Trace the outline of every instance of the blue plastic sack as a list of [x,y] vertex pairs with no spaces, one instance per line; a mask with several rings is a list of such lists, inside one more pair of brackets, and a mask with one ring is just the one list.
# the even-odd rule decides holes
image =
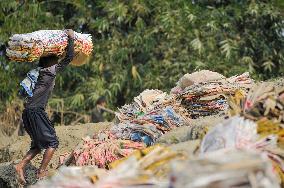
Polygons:
[[36,68],[31,70],[27,73],[27,77],[25,79],[20,82],[20,87],[21,85],[20,92],[18,93],[24,97],[28,96],[31,97],[33,96],[33,90],[35,87],[35,85],[37,81],[39,74],[39,72],[40,68]]
[[149,136],[140,132],[135,132],[131,134],[130,139],[133,141],[139,142],[143,142],[148,146],[150,146],[154,144],[154,143],[153,139]]

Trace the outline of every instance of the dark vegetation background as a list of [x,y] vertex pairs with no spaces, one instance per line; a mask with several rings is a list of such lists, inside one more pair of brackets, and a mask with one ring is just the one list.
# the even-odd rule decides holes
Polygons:
[[[254,79],[262,80],[284,76],[284,12],[284,0],[277,0],[187,0],[50,0],[46,1],[26,0],[0,0],[0,112],[7,112],[8,109],[21,103],[17,96],[20,82],[35,64],[10,62],[4,57],[5,44],[12,34],[30,32],[43,29],[58,29],[71,28],[78,32],[89,33],[93,36],[94,49],[91,61],[86,65],[79,67],[68,67],[65,72],[58,76],[54,93],[49,105],[50,109],[59,112],[74,112],[87,114],[100,95],[106,95],[109,107],[115,108],[128,102],[146,88],[155,88],[168,91],[183,74],[201,69],[208,69],[229,76],[249,71]],[[74,120],[74,115],[66,113],[65,122],[70,122]]]

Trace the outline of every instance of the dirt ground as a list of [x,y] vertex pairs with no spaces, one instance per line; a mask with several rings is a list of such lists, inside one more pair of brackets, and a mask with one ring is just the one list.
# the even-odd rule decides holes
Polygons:
[[[0,135],[0,142],[3,144],[0,148],[0,188],[4,188],[17,187],[17,183],[15,173],[13,168],[13,164],[18,162],[24,155],[28,150],[30,146],[30,139],[28,135],[22,136],[15,136],[10,138],[2,135]],[[50,163],[49,169],[49,173],[54,173],[56,167],[57,167],[60,154],[64,154],[66,152],[70,152],[80,142],[82,137],[88,136],[92,136],[102,130],[106,129],[112,125],[112,123],[91,123],[79,125],[71,126],[60,126],[56,127],[57,136],[58,136],[60,144],[59,147]],[[35,174],[36,168],[40,167],[40,163],[43,156],[39,155],[26,167],[25,172],[25,176],[29,185],[36,183]]]

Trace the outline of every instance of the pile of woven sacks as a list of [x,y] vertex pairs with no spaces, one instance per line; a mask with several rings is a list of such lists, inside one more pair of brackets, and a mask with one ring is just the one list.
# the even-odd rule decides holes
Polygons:
[[119,109],[119,113],[116,113],[116,117],[119,119],[120,123],[112,127],[111,132],[114,135],[118,138],[128,139],[139,142],[144,142],[148,146],[153,145],[158,138],[165,133],[177,127],[185,125],[189,123],[189,119],[187,119],[185,115],[186,109],[182,108],[179,102],[175,100],[175,96],[169,95],[159,90],[144,90],[139,96],[135,97],[133,103],[125,105]]
[[[42,56],[46,56],[52,54],[59,56],[62,56],[64,53],[67,45],[68,39],[66,32],[62,30],[41,30],[30,33],[24,34],[15,34],[10,37],[8,44],[8,48],[6,49],[6,53],[10,60],[20,62],[32,62],[38,60]],[[88,56],[92,53],[93,45],[91,35],[87,34],[83,34],[75,32],[75,39],[74,44],[75,52]]]
[[201,116],[205,116],[214,115],[219,113],[228,109],[228,105],[227,100],[229,95],[234,95],[235,91],[239,89],[242,89],[246,91],[253,85],[253,81],[254,80],[250,79],[248,72],[241,75],[228,78],[224,77],[218,73],[206,70],[201,71],[192,74],[187,74],[180,79],[176,87],[172,89],[172,93],[177,94],[177,99],[181,101],[181,105],[188,110],[188,116],[193,119],[199,118]]
[[[126,139],[138,142],[143,142],[148,146],[153,145],[160,136],[177,127],[184,126],[190,126],[191,119],[217,114],[228,109],[228,104],[227,100],[229,96],[234,95],[237,90],[242,89],[246,92],[253,84],[253,80],[250,78],[248,73],[237,76],[226,78],[218,73],[205,70],[186,75],[182,77],[170,94],[164,92],[159,90],[144,90],[139,96],[135,97],[132,103],[122,106],[116,114],[119,121],[120,122],[110,129],[110,133],[116,138],[122,139]],[[203,75],[207,75],[206,78],[201,78]]]
[[[132,103],[122,106],[116,114],[119,123],[112,127],[109,132],[113,138],[130,140],[138,142],[143,142],[148,146],[153,145],[159,137],[171,130],[181,126],[190,126],[191,119],[201,116],[213,115],[227,110],[228,106],[227,100],[229,95],[234,95],[237,90],[241,89],[245,89],[245,91],[252,86],[253,82],[248,73],[237,76],[226,78],[218,73],[205,70],[189,74],[187,74],[181,78],[177,85],[170,94],[164,92],[159,90],[145,90],[136,97],[134,98]],[[201,79],[202,75],[206,75],[207,76]]]
[[[239,88],[245,88],[253,82],[246,73],[242,75],[216,81],[204,81],[200,83],[193,82],[193,85],[187,87],[179,93],[175,93],[173,92],[169,94],[159,90],[145,90],[132,100],[134,101],[130,104],[127,104],[121,107],[115,115],[120,122],[112,126],[109,130],[102,132],[90,141],[85,141],[83,146],[78,148],[71,154],[75,157],[73,163],[81,166],[92,163],[102,167],[107,167],[109,163],[114,161],[121,157],[127,156],[131,152],[122,154],[121,149],[126,149],[120,147],[119,140],[128,140],[130,145],[136,145],[133,143],[141,143],[145,146],[150,146],[155,144],[158,138],[171,130],[181,126],[191,126],[191,120],[193,117],[193,112],[189,110],[189,106],[183,104],[184,100],[190,101],[189,95],[193,95],[197,97],[194,99],[195,104],[201,101],[206,97],[214,97],[218,95],[224,96],[224,103],[227,107],[227,95],[233,95]],[[101,162],[93,156],[100,156],[102,154],[108,159]],[[225,108],[214,108],[214,111],[219,112],[227,109]],[[215,106],[210,106],[209,104],[203,104],[211,110]],[[133,152],[136,148],[131,146]],[[210,100],[214,101],[215,97]],[[143,146],[138,145],[141,149]],[[199,86],[201,90],[197,90]],[[213,115],[209,113],[205,115]]]

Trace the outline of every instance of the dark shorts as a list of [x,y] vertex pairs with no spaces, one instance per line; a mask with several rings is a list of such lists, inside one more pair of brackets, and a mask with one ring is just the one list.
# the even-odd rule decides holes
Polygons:
[[59,144],[57,136],[54,128],[46,113],[43,108],[25,108],[23,112],[22,117],[24,125],[24,127],[26,131],[29,135],[32,141],[31,144],[31,149],[41,149],[39,150],[50,148],[57,148]]

